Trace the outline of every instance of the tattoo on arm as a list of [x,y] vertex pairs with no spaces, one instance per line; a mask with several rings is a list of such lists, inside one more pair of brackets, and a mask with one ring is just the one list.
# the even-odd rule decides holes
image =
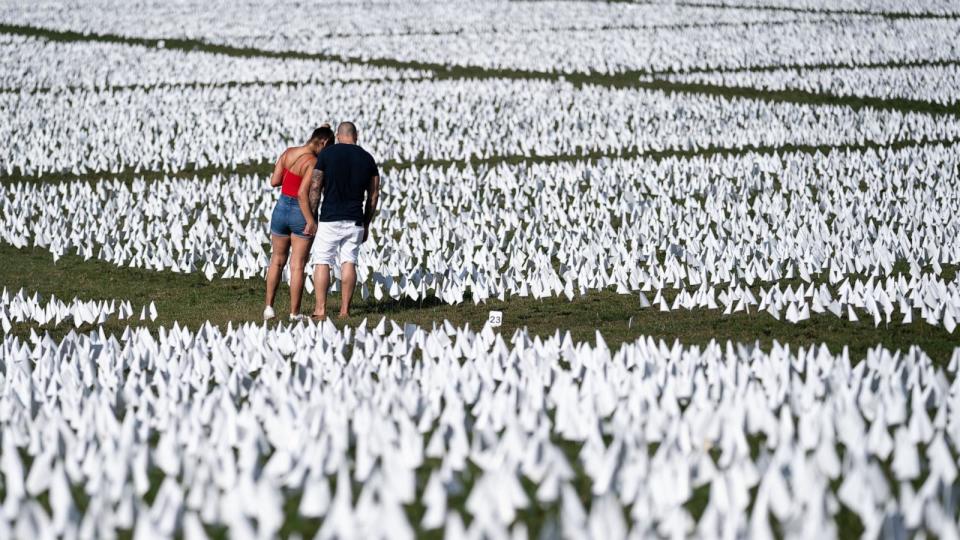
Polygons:
[[316,216],[319,205],[323,183],[323,172],[314,168],[312,173],[308,195],[309,199],[309,206],[312,214]]

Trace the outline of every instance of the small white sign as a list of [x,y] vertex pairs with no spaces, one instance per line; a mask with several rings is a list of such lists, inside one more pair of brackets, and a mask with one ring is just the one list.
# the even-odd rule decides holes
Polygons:
[[498,311],[489,311],[488,325],[491,327],[500,327],[502,323],[502,312]]

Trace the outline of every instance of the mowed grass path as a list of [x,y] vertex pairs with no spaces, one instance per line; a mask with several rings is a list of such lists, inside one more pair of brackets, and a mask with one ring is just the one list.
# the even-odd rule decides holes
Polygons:
[[[365,317],[372,326],[383,316],[400,324],[413,323],[428,329],[447,320],[457,326],[468,324],[476,330],[482,327],[491,309],[504,311],[503,333],[509,337],[517,328],[526,328],[539,337],[569,331],[575,340],[594,342],[598,330],[611,348],[643,336],[690,345],[705,345],[712,340],[757,343],[766,350],[776,341],[804,348],[826,344],[834,353],[848,347],[853,360],[863,359],[869,349],[881,345],[892,350],[904,350],[916,344],[942,366],[949,360],[960,338],[920,320],[905,325],[896,322],[875,327],[871,317],[854,323],[828,314],[813,315],[811,319],[797,324],[777,320],[765,312],[723,314],[721,310],[694,309],[663,312],[656,308],[641,308],[637,294],[622,295],[611,291],[595,291],[568,301],[565,297],[542,299],[508,297],[506,302],[495,301],[479,304],[445,305],[432,298],[422,302],[367,299],[364,303],[357,293],[353,317],[335,324],[359,324]],[[104,332],[120,334],[127,325],[155,328],[172,325],[174,321],[194,329],[206,321],[224,327],[229,323],[259,322],[263,306],[264,286],[263,279],[206,279],[201,273],[184,274],[118,267],[102,261],[67,254],[54,264],[51,254],[40,248],[17,249],[4,244],[0,249],[0,285],[12,293],[18,290],[56,296],[62,300],[130,300],[136,309],[155,301],[159,315],[156,321],[139,321],[139,312],[125,322],[112,317],[104,325]],[[73,329],[72,318],[55,327],[23,323],[14,326],[11,333],[25,338],[32,330],[61,336]],[[278,293],[277,313],[288,313],[289,290],[284,284]],[[305,295],[303,311],[308,314],[314,305],[313,295]],[[331,295],[330,313],[338,308],[339,294]],[[93,330],[94,325],[83,325],[80,331]],[[669,303],[675,293],[664,294]]]

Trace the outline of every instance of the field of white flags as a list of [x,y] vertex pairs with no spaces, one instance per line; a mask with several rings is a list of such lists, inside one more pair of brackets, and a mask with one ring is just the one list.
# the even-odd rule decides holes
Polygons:
[[[231,0],[0,0],[0,378],[0,539],[69,538],[689,538],[960,538],[960,275],[960,5],[948,0],[654,0],[649,2],[380,0],[362,3]],[[280,192],[267,182],[277,156],[322,124],[353,120],[382,174],[380,207],[358,261],[357,309],[345,321],[263,323],[264,275],[271,256],[270,218]],[[303,313],[314,307],[314,284],[307,279]],[[277,299],[287,307],[289,267]],[[335,270],[331,297],[339,300],[342,285]]]
[[873,109],[854,110],[830,105],[814,106],[592,85],[576,86],[567,82],[463,79],[439,81],[355,82],[289,86],[188,86],[33,93],[0,93],[0,109],[9,112],[0,134],[11,142],[0,150],[7,174],[49,175],[158,170],[175,172],[197,167],[225,167],[274,159],[286,136],[293,145],[312,130],[314,119],[353,118],[363,129],[363,143],[379,160],[405,163],[440,160],[494,159],[509,156],[583,156],[593,153],[611,154],[778,147],[783,145],[830,146],[849,144],[889,144],[905,141],[960,141],[960,117]]
[[[943,370],[916,348],[899,354],[879,348],[857,362],[822,348],[800,351],[778,346],[768,353],[742,346],[670,347],[641,339],[612,352],[598,335],[596,345],[577,343],[559,334],[544,340],[519,332],[510,337],[448,326],[428,330],[382,323],[337,329],[330,323],[268,329],[251,324],[224,331],[207,325],[198,329],[132,330],[118,336],[68,334],[62,340],[5,338],[3,344],[2,416],[4,496],[0,529],[4,538],[112,537],[118,529],[133,530],[135,538],[182,535],[198,539],[219,528],[240,539],[277,536],[293,513],[318,538],[413,538],[417,533],[440,528],[447,537],[525,537],[535,532],[551,537],[775,537],[830,537],[839,534],[835,519],[843,511],[857,515],[867,537],[921,532],[939,538],[957,538],[956,450],[960,441],[960,381],[955,377],[960,354]],[[691,518],[690,502],[699,505],[699,521]],[[536,514],[542,519],[529,524],[522,518]]]

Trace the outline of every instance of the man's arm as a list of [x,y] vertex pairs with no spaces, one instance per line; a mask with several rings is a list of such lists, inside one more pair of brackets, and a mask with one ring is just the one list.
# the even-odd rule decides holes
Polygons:
[[317,228],[316,218],[323,187],[323,172],[317,169],[311,168],[312,173],[309,181],[302,181],[298,193],[298,200],[301,211],[306,221],[306,225],[304,231],[304,235],[315,235]]
[[364,217],[364,234],[363,241],[365,242],[369,235],[369,228],[377,210],[379,198],[380,180],[379,175],[376,175],[371,178],[367,193]]

